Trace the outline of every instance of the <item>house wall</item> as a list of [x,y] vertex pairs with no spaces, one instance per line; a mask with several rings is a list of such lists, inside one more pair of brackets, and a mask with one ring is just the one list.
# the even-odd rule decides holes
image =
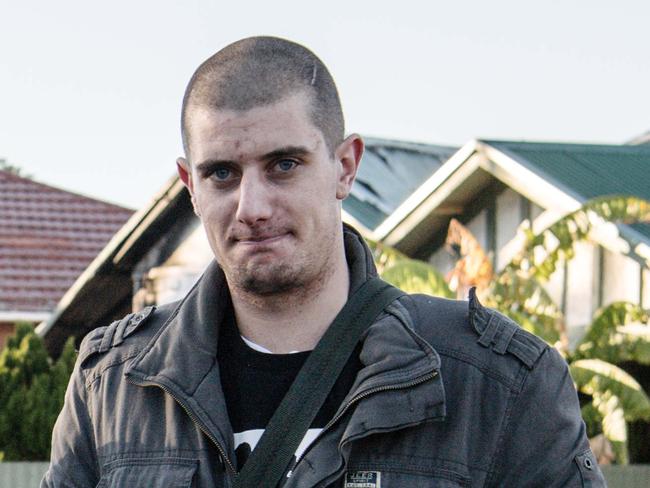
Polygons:
[[641,274],[640,265],[628,257],[605,250],[604,249],[603,272],[602,304],[606,305],[615,301],[628,301],[639,303],[641,282]]
[[511,189],[508,188],[496,197],[496,205],[495,209],[496,213],[495,244],[495,258],[494,262],[497,269],[502,269],[512,258],[506,246],[516,235],[518,227],[526,216],[521,215],[523,212],[522,197]]
[[490,245],[488,239],[488,210],[483,210],[465,225],[475,237],[479,243],[484,249],[489,250]]
[[455,262],[453,257],[451,253],[446,250],[443,246],[430,256],[428,261],[433,267],[444,275],[450,272],[454,267]]
[[557,289],[564,296],[562,305],[570,342],[573,346],[581,336],[587,325],[591,322],[593,313],[598,307],[599,265],[599,246],[586,242],[580,242],[575,245],[575,256],[564,268],[567,273],[566,280]]

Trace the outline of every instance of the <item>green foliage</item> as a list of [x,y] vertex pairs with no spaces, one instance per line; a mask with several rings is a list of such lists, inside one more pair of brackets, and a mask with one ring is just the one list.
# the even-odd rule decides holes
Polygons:
[[577,347],[574,355],[576,359],[583,358],[597,358],[614,363],[619,363],[627,361],[633,361],[650,366],[650,320],[649,313],[638,305],[627,302],[615,302],[597,311],[593,320],[585,335]]
[[0,353],[0,447],[0,460],[10,461],[45,460],[49,458],[51,432],[55,421],[62,407],[64,394],[76,357],[73,337],[67,341],[62,354],[56,362],[52,362],[48,355],[41,338],[34,333],[32,326],[25,324],[18,324],[15,334],[8,340],[6,346]]
[[383,279],[397,287],[409,293],[423,293],[450,298],[454,296],[446,282],[444,276],[429,264],[422,261],[411,259],[399,251],[382,243],[370,240],[365,240],[373,253],[373,258],[377,267],[378,272]]
[[421,261],[410,259],[401,259],[394,262],[391,266],[384,268],[382,275],[383,279],[409,293],[424,293],[449,298],[453,298],[454,294],[449,288],[442,275],[430,265]]
[[409,260],[410,258],[396,249],[379,242],[368,239],[366,239],[366,242],[370,249],[371,249],[376,266],[379,273],[381,275],[385,269],[390,267],[400,260]]
[[507,268],[493,280],[485,296],[486,305],[497,309],[518,323],[525,329],[544,339],[548,343],[562,350],[561,346],[563,331],[562,313],[545,290],[537,280],[523,277],[511,268]]
[[570,365],[571,375],[578,389],[584,393],[593,396],[601,392],[607,392],[613,397],[617,397],[624,414],[625,419],[629,421],[639,419],[650,420],[650,400],[639,384],[633,377],[617,366],[599,359],[584,359],[573,361]]

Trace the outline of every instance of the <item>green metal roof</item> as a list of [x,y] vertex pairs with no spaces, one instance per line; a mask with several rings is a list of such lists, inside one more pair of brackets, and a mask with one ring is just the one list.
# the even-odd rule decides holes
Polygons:
[[370,230],[374,229],[404,201],[457,150],[453,147],[414,143],[372,138],[364,138],[366,146],[357,177],[350,196],[343,203],[343,208]]
[[[508,155],[566,193],[581,201],[604,195],[631,195],[650,200],[650,145],[603,145],[556,143],[542,143],[499,141],[484,141],[483,142]],[[644,235],[645,239],[650,239],[650,224],[638,224],[631,227]]]

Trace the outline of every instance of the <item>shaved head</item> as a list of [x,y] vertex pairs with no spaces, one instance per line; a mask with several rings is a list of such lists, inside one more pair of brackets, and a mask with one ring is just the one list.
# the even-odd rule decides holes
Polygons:
[[304,91],[309,95],[312,122],[321,131],[331,155],[344,138],[344,121],[338,92],[329,71],[318,57],[304,46],[283,39],[271,37],[252,37],[230,44],[203,62],[194,73],[186,89],[182,105],[181,127],[185,154],[190,158],[192,117],[193,109],[198,107],[219,110],[245,111],[277,102],[291,94]]

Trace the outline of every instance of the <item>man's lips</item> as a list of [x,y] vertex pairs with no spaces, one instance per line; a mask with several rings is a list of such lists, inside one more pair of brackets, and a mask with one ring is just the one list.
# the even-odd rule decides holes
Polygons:
[[234,239],[237,243],[251,245],[258,245],[271,244],[280,240],[289,235],[288,231],[282,233],[264,234],[260,235],[244,236],[239,236]]

